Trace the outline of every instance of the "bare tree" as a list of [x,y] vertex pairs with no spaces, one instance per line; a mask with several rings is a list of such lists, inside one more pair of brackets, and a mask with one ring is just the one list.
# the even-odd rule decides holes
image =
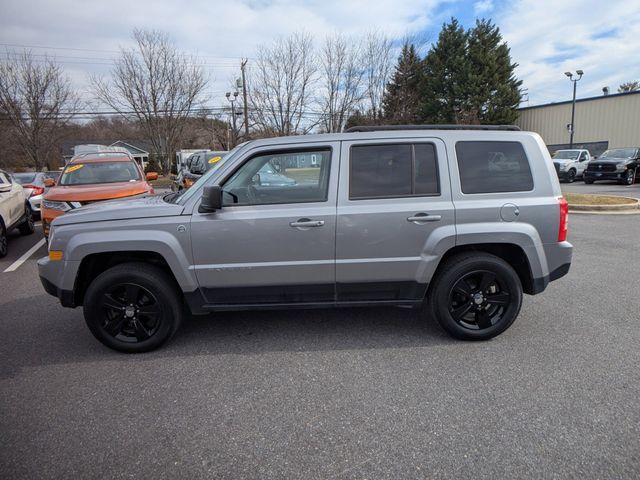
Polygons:
[[105,80],[95,77],[91,77],[94,93],[98,100],[108,105],[124,117],[135,116],[160,159],[164,174],[169,171],[171,159],[181,137],[189,115],[204,102],[203,93],[208,81],[205,76],[204,71],[195,58],[179,52],[171,42],[167,34],[156,30],[134,30],[133,37],[137,44],[135,48],[122,50],[113,70],[111,80]]
[[291,135],[308,133],[317,122],[310,121],[307,111],[313,100],[315,79],[317,69],[311,36],[304,33],[297,33],[285,38],[280,38],[270,46],[259,46],[256,60],[250,76],[250,101],[252,119],[261,134],[270,133],[277,135]]
[[362,86],[363,74],[361,49],[359,44],[350,40],[339,34],[327,37],[320,53],[320,60],[322,72],[322,94],[321,103],[323,114],[321,125],[326,132],[341,132],[344,127],[349,116],[356,108],[363,97]]
[[394,60],[392,54],[392,42],[387,36],[378,31],[371,31],[367,35],[364,41],[363,56],[363,63],[365,71],[366,93],[368,104],[366,110],[368,110],[372,120],[376,121],[382,117],[382,109],[383,97],[393,69]]
[[618,93],[625,93],[632,92],[640,90],[640,81],[636,80],[637,81],[632,81],[626,82],[621,84],[618,89]]
[[71,87],[69,80],[63,73],[61,68],[51,59],[47,57],[42,60],[35,60],[30,52],[25,51],[21,53],[7,53],[7,58],[0,65],[0,115],[15,131],[15,139],[33,167],[38,171],[44,166],[51,169],[55,144],[60,134],[62,127],[68,123],[79,102],[78,98]]

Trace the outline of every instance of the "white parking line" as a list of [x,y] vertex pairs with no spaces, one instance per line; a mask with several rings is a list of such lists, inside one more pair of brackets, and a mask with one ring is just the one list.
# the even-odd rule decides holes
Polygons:
[[30,249],[26,252],[18,259],[12,264],[3,271],[3,273],[11,272],[16,270],[27,260],[39,249],[45,244],[45,239],[43,238],[38,242]]

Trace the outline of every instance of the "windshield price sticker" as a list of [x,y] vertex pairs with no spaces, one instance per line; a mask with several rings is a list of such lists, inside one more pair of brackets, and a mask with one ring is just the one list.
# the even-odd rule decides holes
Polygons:
[[221,156],[217,156],[212,158],[208,161],[209,164],[213,164],[216,163],[222,159],[222,157]]
[[84,166],[83,164],[80,164],[69,167],[66,171],[66,173],[70,173],[75,171],[78,170]]

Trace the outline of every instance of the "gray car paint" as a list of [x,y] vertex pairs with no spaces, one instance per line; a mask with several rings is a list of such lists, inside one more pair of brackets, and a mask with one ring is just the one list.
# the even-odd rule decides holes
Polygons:
[[[107,202],[84,207],[54,220],[49,247],[65,251],[65,262],[52,262],[45,258],[39,261],[40,274],[60,289],[72,291],[80,261],[92,253],[138,250],[152,251],[164,256],[183,292],[230,287],[263,287],[296,284],[407,281],[428,284],[443,255],[453,246],[480,243],[502,243],[519,245],[528,257],[533,278],[546,279],[550,273],[571,261],[571,244],[557,241],[561,191],[550,156],[541,138],[530,132],[478,131],[431,131],[392,131],[284,137],[252,141],[231,152],[221,167],[207,174],[173,205],[157,197]],[[312,147],[332,147],[332,159],[328,198],[326,202],[306,204],[233,206],[211,213],[198,213],[203,186],[221,184],[246,160],[260,152]],[[354,143],[431,141],[437,145],[442,194],[438,197],[363,200],[351,201],[348,197],[348,147]],[[465,195],[461,190],[454,143],[461,140],[503,140],[522,142],[530,163],[535,186],[531,192]],[[440,215],[442,220],[421,224],[410,223],[407,218],[421,212]],[[302,218],[325,221],[321,228],[299,229],[288,225]]]

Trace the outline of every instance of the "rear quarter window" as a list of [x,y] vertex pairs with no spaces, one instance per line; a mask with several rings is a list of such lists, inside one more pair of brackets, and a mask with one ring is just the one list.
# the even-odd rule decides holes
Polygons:
[[522,144],[517,142],[469,141],[461,141],[456,143],[456,152],[462,193],[469,194],[513,192],[529,191],[533,190],[533,180],[529,163]]

